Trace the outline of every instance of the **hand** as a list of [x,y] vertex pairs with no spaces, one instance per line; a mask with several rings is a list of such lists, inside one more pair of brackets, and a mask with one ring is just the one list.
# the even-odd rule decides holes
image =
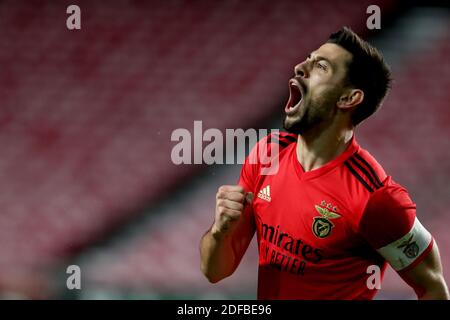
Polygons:
[[243,187],[238,185],[232,186],[220,186],[216,195],[216,207],[215,220],[213,225],[211,231],[214,236],[220,236],[231,233],[233,229],[237,224],[244,210],[246,203],[251,203],[253,199],[253,194],[250,192],[246,193]]

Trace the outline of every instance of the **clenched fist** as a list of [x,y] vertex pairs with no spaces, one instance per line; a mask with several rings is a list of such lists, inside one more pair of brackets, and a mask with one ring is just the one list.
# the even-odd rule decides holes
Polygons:
[[231,232],[243,213],[245,205],[251,203],[253,199],[253,194],[250,192],[246,193],[243,187],[238,185],[232,186],[220,186],[216,195],[216,207],[215,220],[211,230],[213,235],[223,235]]

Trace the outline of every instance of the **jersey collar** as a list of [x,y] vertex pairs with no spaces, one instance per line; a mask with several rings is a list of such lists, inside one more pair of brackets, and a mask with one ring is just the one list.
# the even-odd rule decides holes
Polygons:
[[296,152],[297,143],[294,143],[291,152],[291,159],[294,167],[297,174],[301,180],[312,179],[320,176],[339,166],[352,155],[360,149],[359,145],[356,140],[354,133],[353,136],[346,150],[339,155],[335,158],[319,168],[315,169],[305,172],[302,166],[298,160]]

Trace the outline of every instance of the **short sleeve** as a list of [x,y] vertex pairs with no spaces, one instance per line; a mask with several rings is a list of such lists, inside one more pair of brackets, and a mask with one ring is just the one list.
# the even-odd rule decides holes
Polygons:
[[416,213],[416,205],[411,199],[406,189],[392,181],[388,181],[389,183],[382,188],[374,192],[368,202],[361,219],[359,229],[361,233],[371,246],[379,252],[395,270],[399,271],[414,266],[424,259],[427,253],[431,248],[433,241],[431,234],[426,230],[417,218]]
[[256,186],[259,176],[275,174],[278,169],[278,164],[279,144],[274,142],[278,140],[278,136],[272,133],[261,139],[252,149],[246,158],[242,167],[240,177],[238,183],[239,185],[243,186],[246,191],[255,193]]
[[242,166],[240,175],[238,183],[240,185],[244,188],[246,192],[254,192],[255,185],[256,181],[256,177],[255,172],[257,168],[255,168],[256,164],[251,164],[249,160],[249,157],[247,157],[244,162]]

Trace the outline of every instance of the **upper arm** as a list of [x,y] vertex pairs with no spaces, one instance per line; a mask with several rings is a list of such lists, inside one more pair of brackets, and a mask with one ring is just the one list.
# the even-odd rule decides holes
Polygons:
[[443,279],[438,250],[432,236],[420,222],[416,216],[416,207],[410,198],[406,190],[399,185],[393,184],[377,191],[369,201],[360,223],[360,231],[371,245],[400,275],[416,292],[419,297]]

